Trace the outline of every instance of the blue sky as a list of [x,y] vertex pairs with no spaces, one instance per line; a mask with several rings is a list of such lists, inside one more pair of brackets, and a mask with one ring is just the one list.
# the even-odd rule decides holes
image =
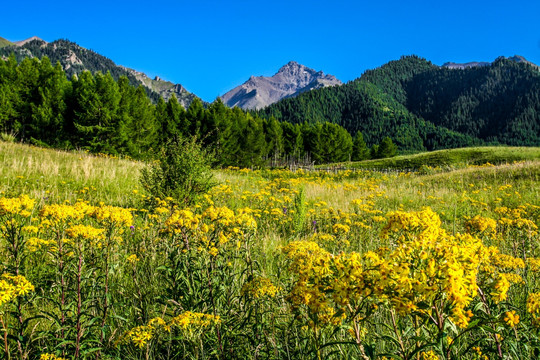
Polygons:
[[13,41],[38,36],[47,41],[66,38],[103,55],[122,65],[184,85],[188,90],[209,101],[242,83],[252,75],[272,75],[290,59],[335,76],[343,81],[354,80],[365,71],[382,65],[403,55],[416,54],[440,65],[446,62],[491,61],[500,56],[521,55],[540,65],[540,0],[508,1],[362,1],[335,0],[331,1],[256,1],[183,0],[173,1],[95,1],[90,2],[64,1],[46,2],[42,1],[4,2],[0,26],[0,36]]

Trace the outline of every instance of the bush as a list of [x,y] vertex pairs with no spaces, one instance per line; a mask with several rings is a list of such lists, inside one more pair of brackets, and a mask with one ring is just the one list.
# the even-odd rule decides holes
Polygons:
[[202,195],[206,193],[216,184],[211,171],[211,165],[214,159],[213,153],[205,149],[197,142],[197,137],[190,138],[192,139],[177,138],[168,142],[160,151],[158,160],[150,164],[142,170],[140,181],[144,189],[154,198],[164,199],[168,197],[172,198],[174,204],[181,206],[188,206],[192,204]]
[[0,139],[5,142],[15,143],[17,139],[16,138],[15,134],[11,133],[2,132],[1,134],[0,132]]

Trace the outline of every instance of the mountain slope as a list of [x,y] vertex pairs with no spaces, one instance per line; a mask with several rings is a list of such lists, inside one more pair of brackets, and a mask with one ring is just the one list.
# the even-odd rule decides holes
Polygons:
[[321,89],[302,94],[295,98],[285,99],[259,111],[259,115],[266,118],[273,117],[279,120],[295,123],[312,123],[328,121],[338,124],[346,129],[353,135],[358,131],[362,132],[365,142],[370,145],[379,143],[385,136],[390,136],[398,146],[401,151],[418,151],[440,149],[448,147],[459,147],[479,144],[483,144],[480,140],[437,126],[409,112],[407,108],[372,83],[364,81],[354,81],[342,86]]
[[402,150],[438,149],[485,143],[536,146],[540,145],[540,73],[536,66],[520,57],[500,58],[488,65],[453,69],[437,66],[426,60],[415,56],[409,56],[388,63],[376,69],[367,71],[359,78],[345,85],[317,90],[301,95],[293,99],[284,99],[258,112],[261,116],[299,123],[306,121],[311,122],[331,121],[340,124],[353,134],[360,130],[368,144],[378,143],[385,135],[392,137]]
[[89,70],[93,73],[99,71],[103,73],[110,72],[113,77],[117,79],[121,76],[127,76],[131,84],[135,86],[142,85],[147,88],[150,97],[155,101],[162,95],[166,101],[174,94],[182,105],[187,108],[195,96],[187,91],[182,85],[162,80],[158,78],[151,79],[143,73],[116,64],[111,60],[91,50],[86,49],[73,42],[61,39],[48,43],[38,38],[32,38],[19,42],[21,46],[8,46],[0,49],[0,57],[6,58],[13,52],[19,62],[26,57],[34,57],[41,58],[44,56],[48,56],[52,63],[60,62],[63,68],[69,77],[79,73],[85,70]]
[[276,74],[271,77],[260,76],[251,78],[243,84],[229,91],[221,97],[224,103],[231,107],[237,106],[243,109],[259,109],[276,102],[284,98],[293,97],[303,92],[328,86],[340,85],[342,83],[332,75],[325,75],[321,70],[319,72],[292,61],[281,68]]
[[505,58],[501,57],[488,66],[484,66],[457,70],[442,68],[430,70],[412,78],[403,83],[407,96],[406,106],[413,113],[440,126],[491,142],[517,145],[538,146],[540,142],[540,74],[536,66],[522,59],[518,61],[514,58]]
[[[461,63],[447,62],[442,65],[443,68],[456,69],[460,69],[462,70],[467,68],[474,67],[489,66],[493,64],[489,62],[473,62]],[[540,69],[537,65],[527,60],[523,56],[515,55],[506,59],[513,61],[517,63],[525,63],[537,68]],[[505,57],[501,57],[495,61],[502,59]]]
[[13,46],[14,44],[8,40],[4,38],[0,37],[0,48],[2,48],[8,46]]

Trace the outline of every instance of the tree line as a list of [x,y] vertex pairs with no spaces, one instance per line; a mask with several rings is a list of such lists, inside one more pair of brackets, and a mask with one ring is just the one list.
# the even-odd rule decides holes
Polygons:
[[0,132],[14,134],[19,140],[41,146],[69,149],[83,149],[96,153],[120,154],[139,159],[148,158],[170,140],[176,137],[195,137],[206,147],[213,149],[218,166],[262,166],[273,160],[310,158],[313,163],[337,162],[395,155],[397,149],[389,137],[369,148],[360,132],[353,138],[347,130],[341,126],[327,121],[315,123],[299,122],[295,124],[277,121],[274,117],[264,118],[237,108],[228,108],[219,98],[206,106],[197,97],[186,110],[174,96],[165,102],[161,97],[154,104],[148,96],[144,87],[133,87],[127,77],[121,76],[116,81],[110,73],[83,71],[69,79],[59,63],[53,66],[48,57],[17,60],[14,55],[0,62]]

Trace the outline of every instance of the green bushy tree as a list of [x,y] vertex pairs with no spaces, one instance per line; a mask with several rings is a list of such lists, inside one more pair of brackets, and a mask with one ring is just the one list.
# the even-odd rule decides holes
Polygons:
[[351,157],[353,161],[359,161],[369,159],[370,155],[370,150],[367,146],[364,140],[362,133],[358,131],[355,136],[353,140],[353,146],[352,155]]
[[379,145],[377,152],[377,157],[380,158],[386,158],[396,156],[397,152],[397,146],[395,145],[390,137],[386,137],[385,136]]
[[184,138],[176,137],[165,145],[161,150],[159,154],[159,160],[152,163],[142,170],[140,181],[144,189],[153,197],[163,199],[169,197],[174,199],[174,203],[180,206],[188,206],[196,202],[198,198],[206,193],[216,184],[211,171],[211,165],[213,161],[213,154],[202,148],[198,142],[196,137],[188,138]]

